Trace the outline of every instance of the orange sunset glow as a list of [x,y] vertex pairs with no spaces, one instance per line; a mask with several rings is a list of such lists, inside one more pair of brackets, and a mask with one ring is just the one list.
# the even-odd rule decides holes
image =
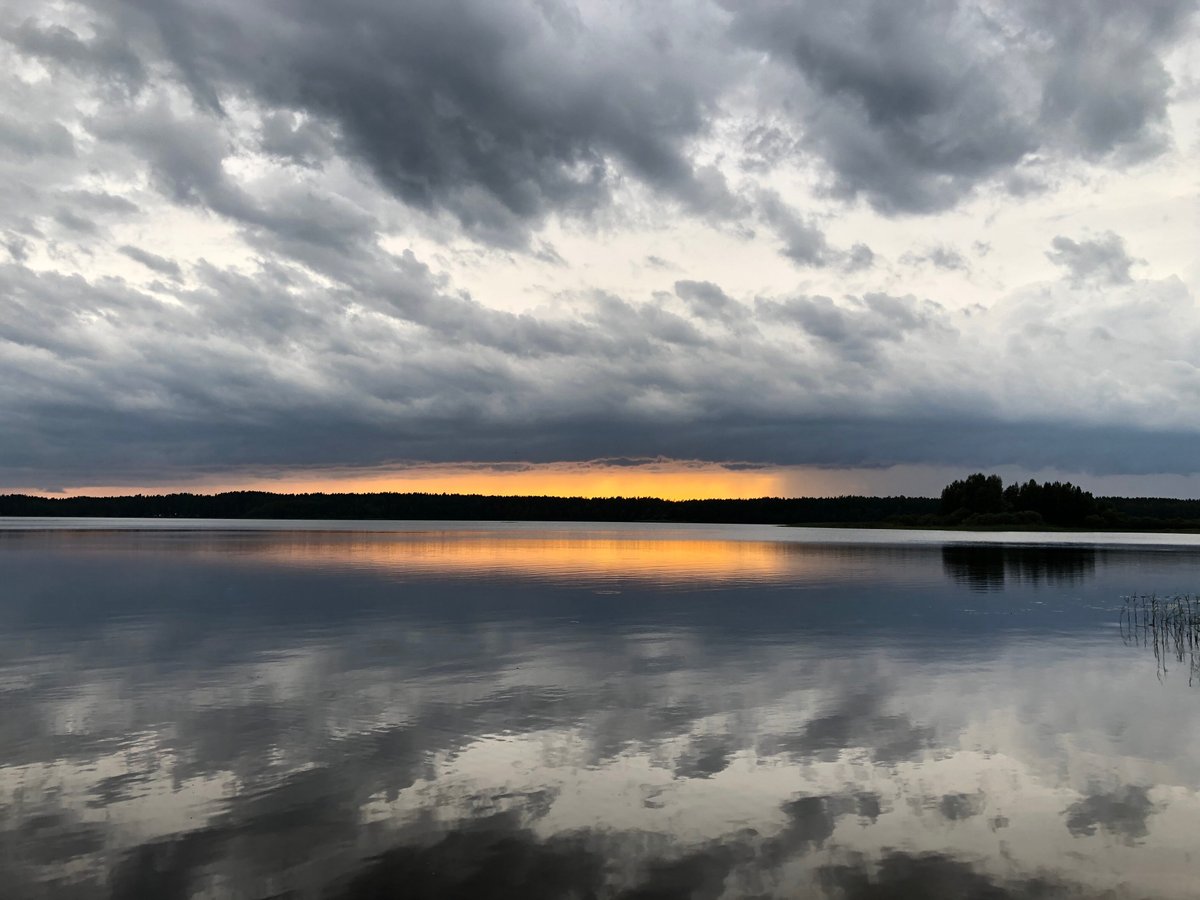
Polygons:
[[664,459],[617,465],[604,461],[533,464],[521,462],[494,464],[427,464],[353,468],[299,469],[269,472],[241,471],[164,483],[97,483],[56,491],[25,488],[27,493],[45,496],[100,496],[186,492],[206,494],[247,490],[281,493],[369,493],[373,492],[475,494],[498,496],[627,497],[656,497],[668,500],[705,499],[740,499],[789,496],[828,497],[855,494],[889,493],[892,481],[903,481],[911,494],[936,495],[948,474],[930,467],[902,466],[874,469],[828,469],[805,466],[753,466]]
[[[96,485],[70,489],[65,495],[102,495],[175,492],[214,493],[235,490],[257,490],[287,493],[408,492],[499,495],[506,496],[657,497],[671,500],[781,496],[794,488],[796,474],[782,468],[734,470],[717,465],[665,462],[631,466],[557,464],[506,468],[483,468],[472,466],[425,466],[393,470],[339,471],[304,471],[267,476],[259,475],[165,485]],[[812,478],[813,489],[820,493],[819,478]]]

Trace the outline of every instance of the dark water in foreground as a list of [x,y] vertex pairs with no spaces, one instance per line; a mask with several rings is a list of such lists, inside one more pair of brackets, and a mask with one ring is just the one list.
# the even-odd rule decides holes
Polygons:
[[1200,681],[1190,687],[1188,665],[1122,638],[1118,613],[1124,593],[1200,591],[1200,546],[1101,546],[944,545],[939,535],[742,528],[392,525],[403,532],[235,530],[14,530],[12,520],[0,528],[0,890],[4,897],[222,898],[755,897],[903,898],[1196,897],[1200,876]]

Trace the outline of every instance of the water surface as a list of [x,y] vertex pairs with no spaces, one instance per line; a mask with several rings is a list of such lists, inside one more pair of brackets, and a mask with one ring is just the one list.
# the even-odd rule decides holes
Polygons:
[[0,868],[12,897],[818,897],[843,898],[1194,897],[1200,868],[1191,851],[1200,825],[1200,697],[1187,661],[1156,654],[1119,628],[1122,595],[1200,590],[1200,548],[1194,536],[995,535],[765,528],[464,523],[198,523],[175,520],[4,520],[0,532]]

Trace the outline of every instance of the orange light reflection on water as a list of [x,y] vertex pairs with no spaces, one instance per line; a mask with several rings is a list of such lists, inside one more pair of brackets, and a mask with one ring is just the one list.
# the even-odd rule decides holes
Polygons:
[[924,564],[932,551],[941,560],[940,548],[894,548],[833,542],[825,543],[704,536],[703,527],[601,525],[561,526],[557,528],[443,527],[433,523],[413,523],[414,530],[241,529],[231,522],[211,529],[165,525],[144,530],[107,529],[0,531],[0,540],[74,545],[79,551],[122,554],[169,553],[184,559],[202,557],[227,563],[379,573],[385,575],[477,578],[498,577],[534,578],[557,582],[635,580],[665,584],[765,583],[843,581],[865,574],[876,580],[899,576],[912,564]]
[[434,533],[427,536],[391,535],[291,535],[289,540],[262,544],[250,543],[238,549],[244,556],[290,566],[340,567],[405,574],[480,576],[499,575],[564,580],[608,580],[623,578],[667,583],[701,581],[776,581],[795,576],[806,561],[816,562],[812,556],[787,552],[787,545],[765,542],[711,540],[572,538],[442,535]]

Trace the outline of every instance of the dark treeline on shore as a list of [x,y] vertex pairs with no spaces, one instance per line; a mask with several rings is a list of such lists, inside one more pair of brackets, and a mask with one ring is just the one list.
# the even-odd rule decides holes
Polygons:
[[832,524],[883,523],[898,517],[932,515],[938,511],[937,499],[900,497],[772,498],[737,500],[665,500],[654,498],[570,498],[547,496],[501,496],[417,493],[324,494],[279,494],[245,491],[210,495],[188,494],[48,498],[19,495],[0,496],[0,516],[65,516],[306,519],[496,520],[791,524],[801,522],[823,522]]
[[1200,499],[1096,497],[1070,483],[1030,481],[1005,487],[998,476],[979,473],[946,486],[940,498],[843,496],[828,498],[776,498],[672,501],[654,498],[594,498],[538,496],[501,496],[419,493],[337,493],[281,494],[242,490],[211,495],[185,493],[110,497],[45,497],[0,494],[0,516],[272,519],[558,521],[797,524],[1015,529],[1080,528],[1100,530],[1200,530]]
[[1098,497],[1069,482],[1037,482],[1033,480],[1005,487],[999,476],[976,473],[946,486],[942,491],[937,515],[917,518],[912,524],[973,528],[1033,528],[1046,527],[1106,530],[1200,530],[1200,501],[1162,498],[1142,498]]

